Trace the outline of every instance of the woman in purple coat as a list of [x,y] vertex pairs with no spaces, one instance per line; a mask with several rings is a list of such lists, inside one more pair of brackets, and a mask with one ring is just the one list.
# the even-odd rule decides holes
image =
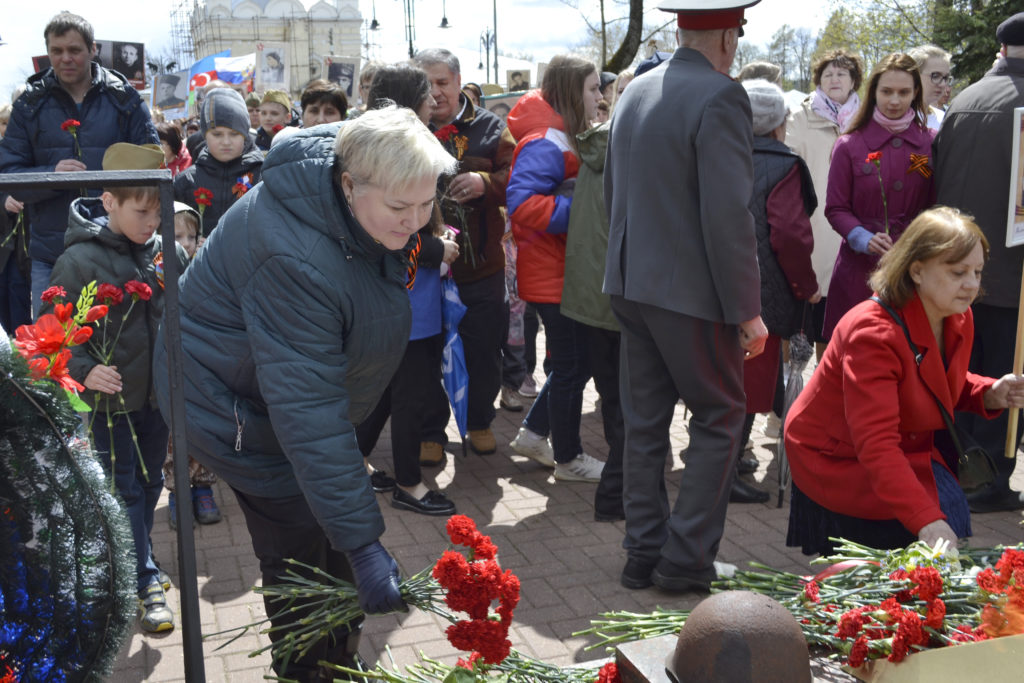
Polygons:
[[833,151],[828,181],[825,214],[832,226],[844,239],[837,257],[827,295],[823,337],[828,340],[841,317],[856,304],[868,298],[871,293],[867,280],[882,254],[886,253],[912,220],[935,201],[931,148],[934,132],[926,128],[927,115],[923,106],[921,77],[914,60],[907,55],[896,53],[884,58],[875,66],[866,89],[866,97],[846,134],[839,138]]

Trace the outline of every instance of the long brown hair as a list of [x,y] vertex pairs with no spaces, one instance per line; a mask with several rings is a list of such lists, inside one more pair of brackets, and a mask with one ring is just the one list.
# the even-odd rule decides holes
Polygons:
[[901,53],[893,53],[882,59],[875,65],[866,87],[865,97],[862,101],[861,106],[845,133],[851,133],[863,128],[872,120],[877,102],[877,89],[879,80],[884,73],[891,71],[902,71],[907,73],[913,78],[915,93],[911,107],[917,114],[916,124],[922,127],[926,126],[928,115],[923,102],[923,92],[921,76],[914,59],[908,55]]
[[597,72],[596,66],[587,60],[571,55],[559,55],[552,58],[545,71],[541,90],[543,99],[562,117],[569,143],[574,153],[578,155],[576,136],[589,128],[590,123],[586,118],[585,107],[583,101],[583,88],[585,80],[592,74]]

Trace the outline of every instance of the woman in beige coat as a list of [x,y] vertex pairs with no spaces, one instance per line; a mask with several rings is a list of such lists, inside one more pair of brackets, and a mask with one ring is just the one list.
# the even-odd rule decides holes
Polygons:
[[[859,108],[860,101],[857,92],[862,80],[863,68],[860,58],[841,48],[824,54],[815,64],[813,70],[813,82],[816,88],[791,115],[787,123],[785,143],[795,152],[803,158],[809,169],[817,196],[823,198],[826,193],[832,150],[837,139]],[[811,217],[814,244],[812,263],[821,291],[827,290],[842,238],[830,225],[820,205]],[[822,337],[825,302],[824,296],[812,309],[812,325],[807,329],[808,337],[816,341],[817,353],[819,360],[828,340]]]

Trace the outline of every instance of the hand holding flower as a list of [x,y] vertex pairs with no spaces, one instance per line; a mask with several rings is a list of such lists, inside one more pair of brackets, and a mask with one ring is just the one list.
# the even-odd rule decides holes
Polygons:
[[485,190],[485,184],[483,178],[479,173],[471,172],[457,174],[452,180],[449,186],[449,195],[456,201],[461,204],[468,202],[482,196]]
[[87,167],[83,162],[76,159],[63,159],[56,164],[55,168],[55,172],[73,172],[86,171]]
[[945,520],[936,520],[926,525],[919,530],[918,535],[918,539],[934,547],[941,540],[947,540],[951,545],[955,546],[957,542],[957,535],[947,523]]
[[886,232],[884,233],[875,233],[868,244],[868,253],[875,254],[880,256],[883,255],[891,249],[893,245],[893,241],[889,234]]
[[115,366],[96,365],[89,372],[84,381],[84,386],[88,389],[112,395],[122,391],[122,385],[121,376],[117,371]]
[[997,410],[1011,408],[1024,408],[1024,377],[1012,374],[1007,374],[997,380],[983,396],[983,402],[986,410]]

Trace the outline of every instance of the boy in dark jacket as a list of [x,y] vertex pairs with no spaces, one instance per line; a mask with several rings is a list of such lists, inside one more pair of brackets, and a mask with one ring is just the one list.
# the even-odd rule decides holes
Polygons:
[[[221,217],[234,202],[260,181],[264,153],[254,147],[249,131],[249,115],[244,101],[238,93],[229,89],[219,88],[210,91],[203,103],[200,118],[200,129],[206,139],[206,146],[200,153],[193,166],[174,178],[175,199],[199,211],[202,217],[202,235],[207,237],[216,226]],[[202,189],[206,198],[201,201],[197,195]]]
[[[136,553],[137,585],[141,628],[151,633],[174,629],[173,614],[168,607],[158,567],[153,559],[150,541],[154,512],[162,487],[161,467],[166,453],[168,429],[154,401],[152,370],[152,353],[163,308],[163,263],[159,233],[160,211],[158,188],[152,186],[108,189],[99,198],[79,197],[71,205],[64,253],[57,259],[52,274],[53,287],[63,287],[72,302],[87,284],[112,285],[116,292],[103,287],[95,303],[110,305],[107,317],[96,322],[91,341],[73,349],[68,368],[71,376],[86,387],[81,398],[92,407],[91,437],[101,463],[114,480],[129,519]],[[164,161],[159,146],[118,143],[110,147],[103,158],[103,170],[157,169]],[[188,258],[179,246],[176,255],[183,271]],[[44,312],[53,305],[52,297],[44,306]]]

